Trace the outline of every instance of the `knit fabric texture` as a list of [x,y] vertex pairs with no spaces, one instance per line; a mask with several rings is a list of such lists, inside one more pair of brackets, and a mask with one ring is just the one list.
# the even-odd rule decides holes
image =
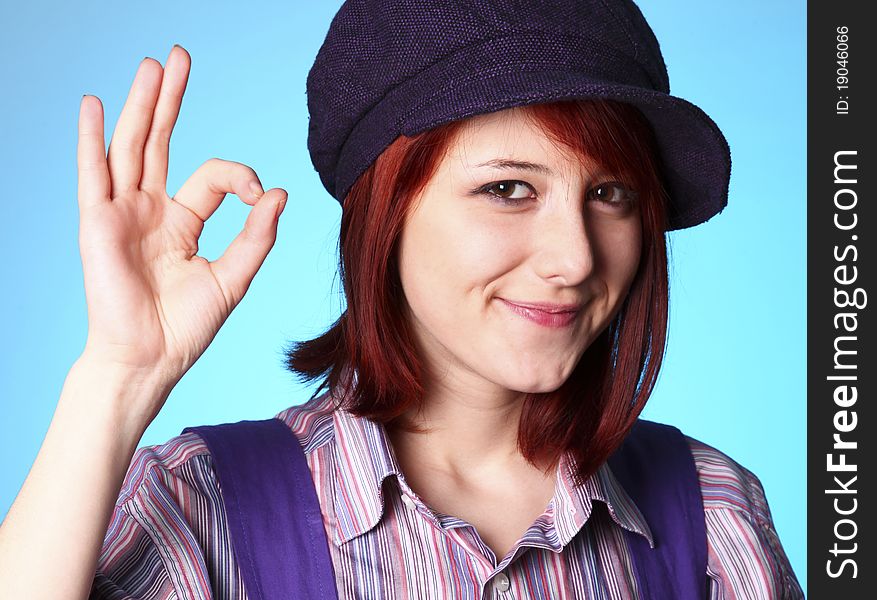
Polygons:
[[668,229],[680,229],[704,222],[726,207],[731,167],[730,151],[726,139],[713,120],[696,105],[670,94],[668,73],[656,37],[637,6],[627,0],[347,0],[336,14],[306,80],[309,115],[308,149],[322,184],[341,203],[356,180],[399,135],[411,136],[450,121],[521,105],[572,99],[613,99],[631,104],[643,113],[654,128],[669,198]]

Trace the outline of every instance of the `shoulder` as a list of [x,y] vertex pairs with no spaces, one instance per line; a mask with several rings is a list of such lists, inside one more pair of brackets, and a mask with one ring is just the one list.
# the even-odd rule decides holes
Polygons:
[[136,450],[121,488],[117,504],[123,504],[133,499],[145,489],[157,483],[172,485],[175,479],[193,482],[203,478],[204,469],[195,469],[195,465],[209,468],[209,453],[206,445],[200,437],[193,433],[184,433],[171,438],[165,443],[141,447]]
[[196,434],[186,433],[174,437],[162,444],[142,447],[135,452],[122,484],[98,558],[91,598],[114,598],[119,597],[168,599],[182,597],[197,599],[209,598],[209,591],[202,582],[208,581],[207,562],[197,540],[208,538],[216,522],[215,517],[220,499],[206,446]]
[[696,468],[706,510],[726,509],[739,511],[753,518],[769,521],[770,515],[762,484],[756,475],[724,452],[693,437],[683,434],[692,454]]
[[[663,452],[666,447],[680,448],[681,452],[688,450],[696,468],[698,481],[703,498],[703,502],[705,510],[735,510],[754,518],[762,518],[768,514],[762,486],[756,475],[722,451],[685,433],[675,426],[670,424],[640,419],[637,423],[638,427],[628,439],[637,439],[634,443],[636,460],[657,460],[670,457],[679,458],[677,453]],[[677,442],[681,437],[682,445]],[[685,461],[689,460],[686,452]]]
[[[123,483],[117,504],[123,504],[157,484],[179,492],[184,489],[205,491],[218,487],[212,459],[206,444],[196,433],[186,432],[173,437],[161,444],[145,446],[137,449]],[[299,441],[307,455],[326,445],[334,435],[332,404],[328,395],[324,394],[299,405],[289,407],[274,416],[286,424]]]
[[334,417],[335,407],[333,403],[333,397],[328,393],[324,393],[309,400],[303,404],[292,406],[274,416],[285,423],[300,441],[306,455],[311,455],[314,451],[327,445],[334,438]]
[[[241,584],[232,555],[220,485],[208,447],[201,437],[192,431],[172,437],[162,444],[144,446],[136,450],[125,476],[100,553],[91,597],[212,598],[209,581],[219,587],[219,597],[234,597]],[[284,410],[275,416],[287,425],[305,449],[309,463],[321,460],[334,431],[331,406],[326,397],[319,397]]]
[[721,590],[721,598],[770,598],[793,599],[804,598],[775,528],[762,483],[754,473],[720,450],[688,435],[683,434],[692,454],[697,472],[703,500],[708,547],[708,573],[713,587]]

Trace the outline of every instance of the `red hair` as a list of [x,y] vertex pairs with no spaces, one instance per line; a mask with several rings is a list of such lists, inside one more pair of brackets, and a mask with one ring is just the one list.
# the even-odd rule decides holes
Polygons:
[[[607,171],[639,191],[642,232],[642,250],[637,273],[615,317],[587,349],[570,376],[555,392],[525,394],[518,434],[518,445],[523,457],[534,465],[543,458],[555,467],[563,452],[570,451],[574,462],[573,476],[578,484],[593,474],[621,443],[645,405],[657,378],[665,348],[668,312],[668,282],[666,240],[666,193],[662,184],[659,156],[652,128],[640,112],[630,105],[608,100],[567,100],[520,107],[555,143],[563,145],[581,157],[592,157]],[[348,308],[325,334],[287,349],[287,367],[306,383],[323,379],[314,396],[326,387],[333,393],[344,390],[339,404],[352,413],[394,427],[417,430],[401,421],[400,416],[423,399],[423,370],[403,308],[405,303],[397,266],[397,243],[409,208],[437,168],[447,148],[454,142],[465,121],[460,120],[441,125],[413,137],[399,136],[353,185],[344,201],[340,233],[340,270]]]

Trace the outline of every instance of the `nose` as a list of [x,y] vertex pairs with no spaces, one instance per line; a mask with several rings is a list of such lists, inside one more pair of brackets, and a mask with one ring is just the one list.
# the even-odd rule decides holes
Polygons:
[[571,201],[541,215],[542,219],[538,229],[536,244],[535,268],[540,277],[564,286],[575,286],[581,284],[595,269],[594,239],[588,228],[581,202]]

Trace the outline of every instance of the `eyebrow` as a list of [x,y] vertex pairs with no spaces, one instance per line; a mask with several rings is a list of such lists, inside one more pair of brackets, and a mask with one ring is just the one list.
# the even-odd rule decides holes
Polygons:
[[549,176],[553,176],[554,172],[548,167],[542,164],[525,161],[520,161],[508,159],[493,159],[482,163],[477,164],[476,167],[491,167],[504,170],[520,170],[529,171]]

